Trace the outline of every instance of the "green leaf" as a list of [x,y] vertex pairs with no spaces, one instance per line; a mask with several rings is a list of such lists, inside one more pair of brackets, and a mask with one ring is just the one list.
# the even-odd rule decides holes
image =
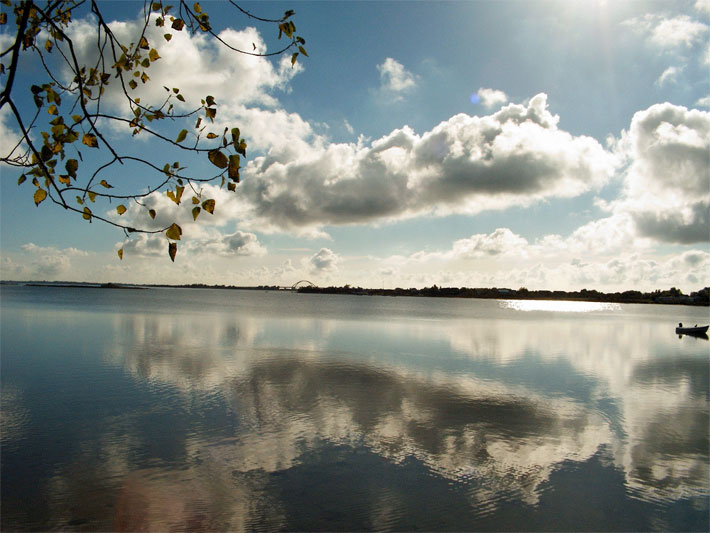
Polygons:
[[182,129],[179,133],[177,138],[176,141],[178,143],[182,142],[186,137],[188,133],[188,130],[186,129]]
[[193,220],[196,220],[199,215],[201,208],[198,206],[197,206],[193,208],[192,211]]
[[205,200],[202,204],[203,209],[211,214],[215,213],[214,212],[215,206],[216,203],[214,199],[207,199],[209,200]]
[[137,86],[137,82],[134,80],[130,80],[128,83],[131,89],[135,90]]
[[172,34],[168,33],[167,33],[163,35],[165,36],[164,37],[166,41],[170,41],[172,37]]
[[166,231],[166,237],[167,237],[172,240],[180,240],[182,232],[180,226],[175,223],[173,223]]
[[45,200],[47,196],[47,192],[43,189],[39,188],[35,191],[34,196],[34,201],[37,207],[42,201],[44,201]]
[[123,215],[127,210],[126,206],[122,204],[118,206],[117,206],[116,210],[119,215]]
[[299,46],[298,49],[300,53],[308,57],[308,54],[307,54],[305,49],[301,46]]
[[169,245],[168,252],[171,259],[174,262],[177,251],[177,244],[173,242],[172,241]]
[[208,155],[209,160],[217,167],[223,169],[229,167],[229,161],[227,157],[220,150],[216,149],[209,152]]
[[20,185],[25,181],[26,181],[26,176],[27,175],[23,174],[18,178],[17,184]]
[[291,60],[292,68],[295,65],[297,58],[299,54],[297,53],[293,53],[292,56]]

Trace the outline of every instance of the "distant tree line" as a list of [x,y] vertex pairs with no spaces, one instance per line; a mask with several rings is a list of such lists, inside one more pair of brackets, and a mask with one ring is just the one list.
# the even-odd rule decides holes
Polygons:
[[313,293],[369,295],[434,297],[463,298],[514,299],[588,301],[600,302],[635,303],[676,304],[710,306],[710,286],[686,295],[680,290],[674,287],[667,290],[656,290],[652,292],[643,292],[635,290],[629,290],[621,292],[606,293],[595,290],[583,289],[579,291],[528,290],[525,286],[518,289],[494,288],[440,287],[436,285],[424,288],[367,289],[346,285],[341,287],[302,287],[297,290],[301,293]]

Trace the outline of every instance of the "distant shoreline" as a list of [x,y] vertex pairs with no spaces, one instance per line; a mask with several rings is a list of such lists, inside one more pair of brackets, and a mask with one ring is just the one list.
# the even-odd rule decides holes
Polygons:
[[131,289],[138,290],[154,288],[223,289],[234,290],[289,291],[308,294],[338,294],[364,296],[468,298],[485,299],[576,301],[616,303],[710,306],[710,286],[686,296],[676,288],[661,291],[643,292],[632,290],[622,292],[606,293],[594,290],[562,291],[495,288],[440,287],[434,286],[421,289],[412,288],[406,289],[369,289],[347,285],[342,287],[320,287],[310,286],[297,288],[276,286],[245,286],[193,284],[170,285],[166,284],[154,284],[88,283],[76,282],[0,281],[0,285],[22,285],[36,287],[82,288],[105,289]]

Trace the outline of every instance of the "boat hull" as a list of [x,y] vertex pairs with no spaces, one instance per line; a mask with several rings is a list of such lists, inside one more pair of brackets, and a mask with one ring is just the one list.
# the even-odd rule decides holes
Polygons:
[[705,326],[691,327],[676,327],[675,332],[679,334],[696,335],[701,335],[706,334],[710,325]]

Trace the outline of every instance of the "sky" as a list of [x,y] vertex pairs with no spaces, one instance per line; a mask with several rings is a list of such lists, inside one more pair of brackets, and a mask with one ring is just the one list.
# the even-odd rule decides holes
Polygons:
[[[233,53],[209,40],[183,32],[158,47],[161,59],[152,66],[150,84],[140,89],[146,100],[164,95],[163,85],[180,88],[188,101],[213,95],[218,104],[216,131],[238,125],[249,146],[235,194],[209,185],[202,189],[217,201],[216,210],[192,222],[190,201],[177,206],[162,192],[145,200],[161,214],[152,222],[143,208],[131,203],[120,221],[152,228],[176,219],[184,231],[174,263],[169,260],[165,235],[131,234],[96,221],[89,223],[47,202],[35,207],[32,183],[17,184],[17,170],[0,165],[0,277],[5,280],[54,280],[104,282],[289,286],[304,278],[319,286],[346,285],[378,288],[450,286],[609,291],[679,288],[687,293],[710,285],[710,1],[529,1],[411,2],[246,2],[239,5],[261,16],[278,17],[290,8],[308,54],[291,67],[290,57],[255,58]],[[222,2],[201,2],[224,41],[267,52],[279,49],[274,27],[255,23]],[[146,137],[132,137],[130,129],[110,127],[107,134],[116,146],[163,162],[176,160],[168,147]],[[101,2],[114,31],[130,40],[141,25],[143,2]],[[155,177],[129,165],[110,170],[108,178],[120,190],[144,191]],[[89,14],[77,12],[71,36],[80,57],[91,57],[93,43]],[[32,57],[22,59],[18,88],[45,81]],[[4,109],[0,114],[0,146],[5,154],[18,132]],[[181,165],[196,176],[210,175],[214,168],[203,158],[182,155]],[[87,154],[95,165],[107,160],[106,150]],[[118,221],[113,204],[93,208]],[[117,111],[121,102],[108,92],[104,104]],[[151,42],[161,42],[158,28],[149,26]],[[3,50],[12,37],[0,33]]]

